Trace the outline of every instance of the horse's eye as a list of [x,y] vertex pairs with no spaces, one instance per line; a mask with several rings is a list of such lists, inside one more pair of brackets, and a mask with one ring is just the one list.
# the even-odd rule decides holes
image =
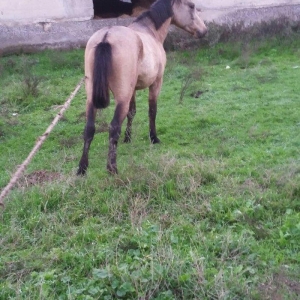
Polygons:
[[195,9],[195,4],[194,3],[190,3],[188,4],[191,9]]

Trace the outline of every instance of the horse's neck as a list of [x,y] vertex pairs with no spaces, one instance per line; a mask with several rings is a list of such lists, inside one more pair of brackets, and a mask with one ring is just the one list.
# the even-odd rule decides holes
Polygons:
[[171,24],[171,18],[168,18],[158,30],[156,29],[154,24],[150,21],[146,24],[148,25],[143,24],[143,25],[137,22],[131,24],[129,27],[134,30],[147,33],[154,37],[157,40],[162,44],[166,38]]
[[171,24],[171,18],[168,18],[158,30],[156,30],[153,24],[154,34],[155,34],[157,39],[162,43],[163,43],[167,36],[169,31],[169,28]]

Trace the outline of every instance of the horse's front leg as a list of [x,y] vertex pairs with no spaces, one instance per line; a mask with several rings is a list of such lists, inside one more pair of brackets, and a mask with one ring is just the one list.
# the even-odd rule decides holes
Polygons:
[[84,131],[84,144],[82,156],[79,163],[79,167],[77,173],[77,175],[83,175],[85,174],[88,167],[88,154],[91,142],[92,142],[95,132],[95,123],[96,109],[91,102],[88,102],[87,106],[86,117],[86,125]]
[[156,123],[155,125],[157,110],[157,99],[161,89],[162,83],[162,78],[158,78],[149,88],[149,127],[150,131],[149,134],[151,143],[155,144],[156,143],[160,143],[160,141],[157,136],[156,129]]
[[[117,158],[117,147],[119,136],[120,138],[121,128],[122,124],[125,118],[128,113],[129,107],[129,101],[127,102],[119,102],[116,106],[113,119],[110,125],[109,132],[109,149],[107,165],[107,169],[110,173],[114,174],[118,173],[116,160]],[[117,98],[115,102],[118,102]]]
[[134,117],[136,113],[136,112],[135,93],[135,91],[132,97],[130,102],[129,111],[127,115],[127,126],[126,128],[124,142],[126,143],[130,143],[131,141],[131,134],[132,122]]

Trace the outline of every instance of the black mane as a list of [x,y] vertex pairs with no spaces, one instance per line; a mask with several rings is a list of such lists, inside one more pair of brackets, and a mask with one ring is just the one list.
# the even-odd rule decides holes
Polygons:
[[173,3],[177,0],[158,0],[152,4],[149,10],[141,14],[134,22],[144,23],[142,22],[146,20],[149,19],[154,23],[156,29],[159,29],[165,21],[169,18],[173,16],[173,12],[172,7]]

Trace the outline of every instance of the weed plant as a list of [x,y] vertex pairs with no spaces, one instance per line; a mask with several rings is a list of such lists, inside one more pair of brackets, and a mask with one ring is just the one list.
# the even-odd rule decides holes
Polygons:
[[[97,114],[98,129],[90,150],[90,166],[87,176],[82,178],[75,175],[82,148],[82,134],[84,126],[85,94],[83,89],[79,92],[63,119],[56,127],[29,166],[24,176],[6,200],[6,210],[1,213],[0,230],[0,299],[247,299],[299,299],[300,295],[300,119],[299,115],[300,105],[300,38],[286,41],[266,40],[260,43],[218,44],[213,47],[189,51],[170,52],[162,90],[158,104],[157,130],[162,143],[158,145],[151,145],[148,138],[147,91],[140,91],[137,96],[137,113],[133,126],[132,144],[119,143],[118,153],[119,175],[111,177],[105,170],[108,147],[108,126],[113,114],[113,105]],[[26,158],[37,137],[41,135],[83,74],[83,50],[68,52],[47,51],[37,54],[4,57],[0,59],[1,80],[0,85],[0,187],[4,187],[17,166]],[[23,88],[27,72],[23,69],[24,61],[31,62],[30,73],[35,78],[43,78],[33,89],[39,91],[27,93]]]

